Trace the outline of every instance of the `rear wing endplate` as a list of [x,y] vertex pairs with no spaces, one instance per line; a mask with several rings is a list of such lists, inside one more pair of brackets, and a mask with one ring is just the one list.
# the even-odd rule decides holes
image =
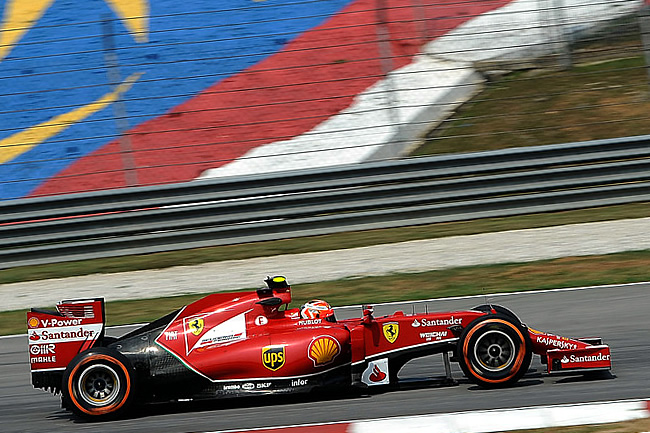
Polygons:
[[33,309],[27,313],[27,320],[30,368],[32,373],[44,371],[64,370],[72,359],[79,353],[92,347],[104,337],[104,329],[105,319],[103,298],[95,299],[71,300],[62,301],[56,305],[56,311]]

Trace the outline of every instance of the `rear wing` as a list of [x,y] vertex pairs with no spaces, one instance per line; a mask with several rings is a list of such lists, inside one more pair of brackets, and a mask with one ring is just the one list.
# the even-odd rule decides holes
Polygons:
[[33,385],[37,386],[35,373],[64,370],[72,359],[79,353],[92,347],[102,340],[104,336],[105,319],[103,298],[95,299],[73,300],[62,301],[56,305],[56,311],[33,309],[27,313],[27,320],[30,367]]

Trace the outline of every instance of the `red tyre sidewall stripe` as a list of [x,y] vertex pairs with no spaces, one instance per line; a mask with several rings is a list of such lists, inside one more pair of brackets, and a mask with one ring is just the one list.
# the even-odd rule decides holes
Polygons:
[[[78,364],[74,368],[71,372],[68,378],[68,393],[73,404],[80,410],[90,415],[100,415],[115,411],[122,407],[128,398],[131,386],[130,376],[125,365],[117,359],[107,355],[101,354],[96,354],[84,359]],[[83,407],[78,403],[76,395],[74,391],[73,380],[79,368],[95,360],[105,360],[119,367],[123,371],[125,378],[126,391],[124,397],[118,402],[104,408],[99,408],[94,410],[90,410]]]
[[[500,319],[490,319],[480,323],[480,326],[477,326],[470,330],[465,339],[463,347],[463,356],[468,369],[483,381],[490,383],[501,383],[505,382],[514,376],[518,371],[522,363],[525,356],[525,340],[523,334],[517,328],[507,321]],[[512,373],[506,377],[501,379],[491,379],[485,378],[474,369],[471,362],[468,358],[468,346],[472,336],[476,331],[483,328],[483,325],[489,324],[491,323],[501,323],[506,325],[515,331],[519,337],[524,350],[521,350],[512,369]]]

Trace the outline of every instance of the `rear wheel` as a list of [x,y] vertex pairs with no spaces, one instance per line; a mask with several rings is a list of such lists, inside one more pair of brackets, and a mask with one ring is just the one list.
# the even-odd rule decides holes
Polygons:
[[133,385],[133,370],[127,358],[118,352],[104,347],[98,347],[85,352],[74,358],[66,369],[63,379],[63,397],[67,407],[79,416],[98,419],[114,417],[124,412],[128,407],[134,394]]
[[524,375],[530,365],[532,355],[531,346],[527,332],[522,325],[508,316],[497,314],[482,317],[471,323],[464,331],[460,338],[458,348],[460,365],[464,373],[471,381],[484,387],[500,387],[514,383]]

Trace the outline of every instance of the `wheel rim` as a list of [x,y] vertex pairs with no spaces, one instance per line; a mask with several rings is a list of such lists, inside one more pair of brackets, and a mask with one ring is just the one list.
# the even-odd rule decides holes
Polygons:
[[85,402],[92,406],[101,407],[109,405],[115,401],[118,397],[120,389],[120,380],[115,370],[109,366],[100,364],[89,367],[82,372],[77,383],[77,389],[80,396]]
[[485,333],[478,338],[474,347],[474,357],[483,368],[489,371],[496,372],[505,370],[511,365],[515,358],[516,354],[516,348],[512,339],[505,332],[493,330]]

